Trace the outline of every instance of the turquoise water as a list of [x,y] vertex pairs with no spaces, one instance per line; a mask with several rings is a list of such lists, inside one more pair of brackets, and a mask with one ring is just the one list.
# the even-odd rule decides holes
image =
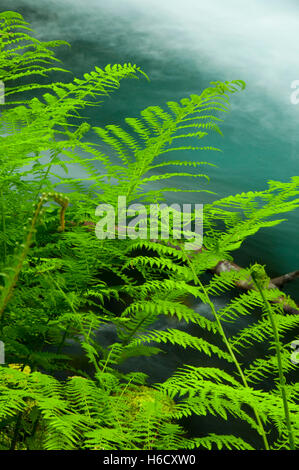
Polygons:
[[[243,79],[247,84],[246,90],[231,96],[231,111],[221,126],[225,137],[213,136],[206,138],[206,145],[215,144],[224,152],[192,152],[177,154],[176,158],[207,160],[218,165],[216,169],[207,168],[211,181],[205,188],[216,192],[220,197],[239,192],[266,188],[268,180],[288,181],[291,176],[298,174],[299,124],[299,105],[290,103],[291,83],[299,77],[298,39],[299,33],[298,6],[291,0],[269,2],[257,1],[245,2],[213,0],[209,2],[188,0],[183,3],[174,0],[110,1],[108,7],[105,1],[75,1],[55,2],[14,1],[14,9],[22,13],[33,25],[40,39],[65,39],[72,44],[72,49],[62,48],[59,54],[66,66],[78,76],[96,65],[102,67],[109,63],[136,62],[151,78],[150,84],[144,79],[123,81],[119,90],[106,100],[102,107],[86,111],[92,125],[122,124],[125,116],[138,116],[140,110],[150,105],[162,105],[169,100],[178,100],[193,93],[199,93],[213,80]],[[280,226],[264,230],[248,241],[236,256],[236,261],[245,264],[256,260],[268,266],[269,273],[273,276],[299,268],[297,233],[299,211],[287,215],[288,221]],[[204,203],[209,199],[206,195],[193,195],[169,196],[171,201]],[[200,187],[198,182],[184,179],[174,183],[185,188]]]

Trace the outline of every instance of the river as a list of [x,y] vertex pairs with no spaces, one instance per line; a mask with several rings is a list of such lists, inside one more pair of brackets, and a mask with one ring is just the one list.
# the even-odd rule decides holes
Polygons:
[[[248,84],[244,91],[231,96],[231,112],[225,116],[221,126],[224,136],[213,135],[207,138],[205,145],[214,145],[221,148],[223,152],[183,153],[175,157],[210,161],[219,167],[207,170],[211,180],[204,188],[217,192],[217,198],[249,190],[261,190],[267,187],[267,180],[277,180],[285,182],[298,173],[299,149],[299,104],[291,103],[292,85],[299,77],[299,3],[294,0],[224,0],[141,0],[84,0],[66,0],[62,2],[51,0],[13,0],[1,0],[2,10],[13,9],[23,14],[26,20],[31,23],[39,40],[62,39],[71,43],[71,49],[64,47],[57,51],[65,66],[78,77],[96,66],[103,67],[107,64],[131,62],[146,72],[151,81],[143,79],[122,81],[119,90],[111,95],[100,108],[89,108],[84,113],[96,127],[111,124],[122,125],[125,117],[138,117],[140,111],[150,105],[163,105],[168,101],[177,101],[192,94],[199,94],[212,81],[242,79]],[[286,215],[288,221],[278,226],[264,230],[249,239],[235,255],[235,262],[245,266],[255,261],[265,264],[271,277],[299,269],[298,230],[299,214],[299,210]],[[155,372],[152,381],[160,380],[187,358],[172,350],[172,359],[155,366],[152,361],[150,367]],[[212,199],[206,195],[182,196],[169,196],[169,202],[191,202],[204,203]],[[194,180],[178,179],[172,183],[191,190]],[[295,282],[285,289],[298,300],[297,287]],[[196,431],[196,420],[189,427]],[[77,177],[78,169],[73,168],[73,175]],[[191,353],[190,363],[197,362]]]

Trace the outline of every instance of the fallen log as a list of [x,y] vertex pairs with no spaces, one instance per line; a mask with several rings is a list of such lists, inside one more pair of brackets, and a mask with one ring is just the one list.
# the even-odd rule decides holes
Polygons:
[[288,273],[278,277],[271,279],[271,282],[277,286],[278,287],[282,286],[286,283],[291,281],[299,277],[299,271],[293,271],[295,272]]

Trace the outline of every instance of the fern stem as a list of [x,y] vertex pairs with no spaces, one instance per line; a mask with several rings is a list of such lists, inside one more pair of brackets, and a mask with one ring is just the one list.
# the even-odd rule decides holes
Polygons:
[[258,290],[263,301],[264,306],[269,318],[271,325],[273,333],[275,345],[280,388],[283,404],[286,424],[288,432],[289,445],[291,450],[295,450],[295,442],[291,423],[289,410],[286,390],[285,387],[286,380],[283,372],[283,368],[281,354],[281,345],[279,337],[279,333],[277,327],[275,317],[268,301],[265,296],[262,288],[254,272],[251,272],[251,276]]
[[[248,389],[248,384],[246,378],[238,361],[234,353],[227,337],[223,329],[222,324],[216,311],[213,303],[210,299],[203,285],[197,275],[193,265],[189,257],[182,246],[181,249],[184,254],[188,264],[192,272],[195,281],[201,288],[203,292],[206,299],[206,302],[210,307],[217,324],[219,332],[230,355],[234,363],[242,381],[244,386]],[[265,449],[270,450],[269,444],[267,438],[261,419],[258,412],[254,406],[252,407],[256,420],[259,429],[259,433],[263,440]]]

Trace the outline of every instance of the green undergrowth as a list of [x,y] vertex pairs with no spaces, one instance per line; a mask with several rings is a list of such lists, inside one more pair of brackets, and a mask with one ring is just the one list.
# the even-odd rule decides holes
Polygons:
[[[228,111],[231,95],[246,88],[244,81],[214,82],[202,92],[165,105],[148,107],[136,118],[125,118],[127,131],[115,123],[93,128],[83,120],[81,112],[88,106],[100,106],[103,99],[119,88],[122,80],[148,78],[143,70],[129,63],[97,68],[71,81],[37,84],[37,77],[64,71],[52,50],[62,41],[41,42],[35,38],[28,23],[16,12],[0,13],[0,78],[5,84],[5,104],[1,104],[0,171],[0,337],[5,346],[5,363],[0,365],[0,449],[59,450],[96,449],[100,450],[245,449],[295,449],[299,442],[298,385],[293,378],[298,366],[290,360],[292,341],[296,339],[299,316],[286,311],[286,305],[296,308],[296,304],[277,288],[269,288],[269,279],[264,268],[258,265],[209,277],[204,274],[222,260],[232,261],[232,252],[241,248],[244,240],[266,227],[273,227],[285,220],[285,213],[298,209],[299,177],[293,177],[287,182],[270,181],[266,189],[227,196],[203,207],[203,249],[190,250],[182,238],[170,243],[166,239],[138,238],[138,224],[135,229],[136,237],[98,239],[95,229],[99,221],[98,205],[107,203],[117,211],[118,198],[126,196],[126,204],[142,203],[148,217],[151,204],[162,204],[168,191],[179,192],[181,188],[170,186],[173,177],[191,178],[193,190],[204,194],[207,186],[200,183],[208,178],[209,161],[179,159],[182,152],[220,151],[207,143],[209,132],[220,132],[221,116]],[[207,356],[210,366],[199,360],[197,365],[184,364],[162,383],[151,384],[147,375],[140,370],[124,373],[119,366],[132,357],[155,357],[167,342],[179,349],[198,351],[198,357]],[[215,429],[205,436],[200,428],[197,435],[190,435],[181,423],[190,416],[218,418],[226,422],[234,419],[248,426],[249,441],[236,433],[221,434]],[[163,316],[174,317],[183,325],[194,325],[201,333],[192,335],[183,328],[155,329],[155,322]],[[237,292],[217,313],[211,299],[233,291],[240,281],[251,282],[251,289]],[[108,325],[115,327],[118,340],[106,348],[95,339],[96,331]],[[78,342],[85,356],[85,364],[76,365],[73,357],[65,352],[69,341]],[[185,300],[190,297],[210,307],[211,317],[200,316]],[[226,334],[226,325],[237,324],[241,318],[249,322],[231,337]],[[86,176],[74,179],[68,172],[72,165],[78,165]],[[87,132],[93,132],[99,143],[87,141]],[[103,141],[111,150],[111,156],[101,151]],[[251,354],[262,346],[266,351],[264,355]],[[158,225],[163,228],[164,218],[159,217]]]

